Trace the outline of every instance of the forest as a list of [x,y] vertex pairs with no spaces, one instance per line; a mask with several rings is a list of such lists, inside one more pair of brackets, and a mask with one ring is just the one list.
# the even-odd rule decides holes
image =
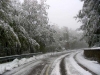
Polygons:
[[100,0],[0,0],[0,75],[100,75]]
[[[84,2],[82,10],[80,10],[79,14],[76,15],[75,18],[82,22],[80,29],[76,30],[69,29],[68,27],[64,27],[60,28],[54,24],[49,24],[48,12],[46,11],[51,7],[45,3],[45,0],[41,0],[40,4],[37,0],[24,0],[23,4],[22,2],[21,4],[20,0],[0,0],[0,56],[7,56],[19,54],[33,53],[40,52],[47,53],[45,52],[50,52],[61,51],[69,49],[77,49],[87,47],[100,46],[100,24],[99,26],[100,20],[99,18],[100,10],[99,0],[80,0]],[[78,31],[81,30],[83,31]]]

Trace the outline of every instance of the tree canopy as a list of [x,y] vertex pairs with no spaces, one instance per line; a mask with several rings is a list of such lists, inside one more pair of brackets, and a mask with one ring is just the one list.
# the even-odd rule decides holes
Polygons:
[[[19,0],[0,0],[0,56],[5,56],[19,54],[29,53],[40,52],[44,52],[59,51],[71,48],[78,48],[80,47],[76,47],[75,44],[78,44],[79,38],[78,38],[75,36],[70,35],[75,32],[73,32],[71,33],[69,29],[66,27],[59,29],[60,28],[55,25],[52,25],[48,23],[49,19],[48,18],[48,14],[46,10],[49,8],[49,5],[46,4],[44,0],[41,0],[41,3],[40,3],[36,0],[24,0],[23,4],[22,2],[21,4]],[[81,44],[79,45],[83,45],[85,44]]]
[[86,41],[89,45],[89,47],[96,46],[100,46],[100,16],[99,18],[100,14],[100,1],[98,0],[81,0],[84,2],[82,10],[81,9],[78,15],[77,14],[77,19],[78,17],[80,22],[81,21],[82,22],[82,26],[79,28],[82,29],[84,32],[84,37],[86,40]]

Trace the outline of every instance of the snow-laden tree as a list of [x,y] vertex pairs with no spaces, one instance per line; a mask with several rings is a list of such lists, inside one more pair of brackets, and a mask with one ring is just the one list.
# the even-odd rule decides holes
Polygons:
[[37,0],[30,0],[32,1],[28,0],[25,0],[22,6],[22,8],[24,12],[21,14],[24,16],[23,23],[24,23],[23,26],[26,30],[28,32],[29,36],[36,40],[39,44],[40,46],[40,50],[38,51],[45,51],[46,44],[47,45],[51,42],[49,41],[53,39],[49,37],[52,37],[52,32],[49,25],[48,24],[48,18],[47,14],[46,9],[48,9],[48,4],[47,6],[43,0],[42,0],[40,4],[38,4]]
[[[53,33],[53,31],[48,24],[48,19],[46,9],[48,9],[48,4],[47,6],[43,0],[40,2],[42,3],[38,3],[37,0],[24,0],[24,2],[22,4],[18,1],[20,0],[10,0],[4,1],[6,0],[1,0],[0,3],[0,16],[1,14],[0,19],[0,48],[4,47],[0,53],[0,54],[4,55],[3,53],[5,53],[5,55],[22,54],[23,53],[37,52],[39,51],[43,52],[47,51],[46,48],[49,47],[50,49],[51,45],[50,47],[48,46],[54,41],[53,36],[54,31]],[[6,53],[9,52],[9,54]]]
[[[0,0],[0,16],[1,14],[0,19],[0,47],[3,51],[4,49],[5,56],[7,52],[7,55],[15,54],[20,50],[16,49],[15,50],[16,46],[19,47],[21,46],[19,39],[17,35],[14,31],[14,29],[8,24],[12,23],[12,17],[10,17],[14,14],[12,13],[13,11],[13,6],[11,5],[11,1],[10,0],[4,1],[6,0]],[[13,52],[12,50],[13,48]]]
[[1,28],[0,33],[0,49],[1,47],[3,51],[1,52],[5,53],[5,55],[21,54],[26,51],[28,52],[32,52],[36,51],[35,47],[36,48],[38,49],[39,45],[35,40],[30,37],[28,33],[23,26],[24,23],[23,23],[22,19],[24,18],[22,14],[22,17],[21,15],[23,11],[22,12],[22,7],[20,3],[18,1],[14,0],[9,0],[7,1],[1,0],[0,5],[1,9],[0,10],[0,16],[1,14],[0,19],[0,30]]
[[58,51],[59,49],[59,51],[65,49],[74,49],[83,48],[88,46],[86,42],[83,40],[81,40],[82,36],[83,33],[78,31],[69,29],[68,27],[64,27],[60,28],[58,26],[54,25],[51,26],[51,27],[54,31],[53,35],[54,41],[51,45],[53,45],[53,49],[54,47],[53,51],[54,49]]
[[82,22],[82,25],[80,29],[82,29],[84,32],[84,37],[86,40],[86,41],[89,45],[89,47],[94,46],[100,46],[100,0],[81,0],[84,2],[82,10],[80,10],[79,14],[76,16],[80,19],[78,20]]

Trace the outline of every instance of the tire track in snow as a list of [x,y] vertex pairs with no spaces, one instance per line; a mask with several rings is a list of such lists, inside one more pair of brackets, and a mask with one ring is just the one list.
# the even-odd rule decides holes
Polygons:
[[[40,64],[35,67],[32,68],[34,69],[31,69],[29,74],[26,75],[40,75],[42,69],[44,68],[45,64],[42,63]],[[41,66],[41,64],[42,64],[42,65]]]
[[66,72],[65,67],[64,58],[63,58],[60,64],[60,71],[61,75],[66,75]]
[[41,74],[39,75],[46,75],[46,70],[48,66],[47,64],[46,64],[41,72]]
[[68,55],[63,58],[62,59],[60,63],[60,71],[61,75],[67,75],[67,73],[65,65],[65,58],[68,56],[70,55]]
[[[71,51],[66,53],[66,54],[59,57],[56,61],[54,62],[55,64],[52,65],[53,66],[53,69],[50,75],[67,75],[67,72],[65,67],[65,57],[68,57],[71,53],[75,51]],[[55,71],[59,71],[59,72],[55,72]],[[54,65],[54,66],[53,65]],[[58,67],[57,67],[58,66]]]
[[76,60],[76,55],[79,53],[81,52],[79,52],[74,55],[74,59],[78,65],[82,67],[84,70],[88,71],[93,75],[98,75],[96,74],[87,68],[81,64]]
[[71,63],[69,59],[69,57],[68,57],[66,58],[65,59],[65,66],[67,71],[67,75],[84,75],[82,74],[77,70],[75,68]]

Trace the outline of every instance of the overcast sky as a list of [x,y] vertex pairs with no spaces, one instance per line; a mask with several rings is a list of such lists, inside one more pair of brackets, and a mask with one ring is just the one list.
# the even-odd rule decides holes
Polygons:
[[66,26],[69,28],[74,29],[76,29],[80,27],[81,23],[77,23],[77,21],[72,17],[76,16],[77,13],[78,15],[79,10],[82,9],[83,3],[79,1],[81,0],[47,0],[47,4],[51,6],[50,7],[48,11],[47,10],[48,14],[48,15],[50,23],[54,23],[58,25],[59,27]]

